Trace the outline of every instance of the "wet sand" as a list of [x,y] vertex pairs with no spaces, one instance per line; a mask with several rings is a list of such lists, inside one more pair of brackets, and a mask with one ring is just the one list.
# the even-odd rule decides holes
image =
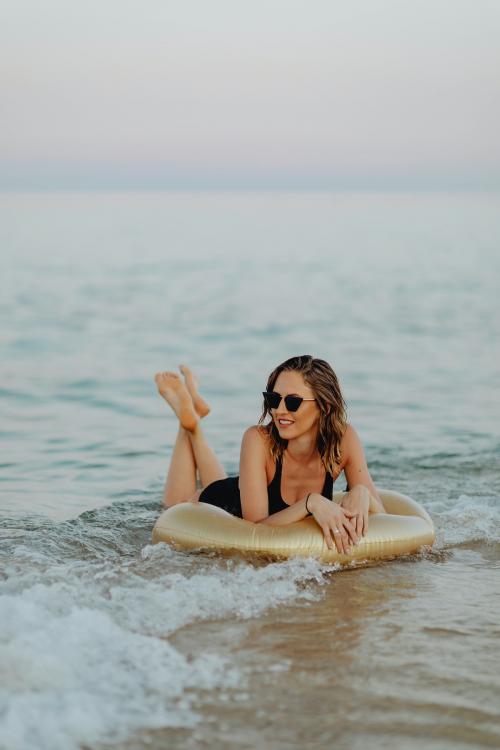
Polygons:
[[498,637],[500,545],[485,549],[479,544],[407,558],[371,567],[330,574],[319,601],[301,607],[287,606],[271,610],[256,621],[197,623],[175,634],[171,642],[191,659],[210,650],[225,651],[245,677],[237,688],[200,697],[197,709],[203,718],[197,729],[159,731],[145,735],[140,746],[154,748],[245,748],[262,747],[279,750],[291,747],[324,748],[437,748],[497,748],[500,744],[500,679],[496,656]]

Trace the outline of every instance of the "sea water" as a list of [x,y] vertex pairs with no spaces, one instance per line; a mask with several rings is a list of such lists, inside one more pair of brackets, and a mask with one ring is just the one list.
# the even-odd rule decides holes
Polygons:
[[[0,747],[9,750],[76,750],[80,748],[355,748],[488,748],[500,745],[500,683],[497,654],[500,631],[500,353],[500,195],[492,194],[263,193],[122,193],[0,194],[0,437]],[[241,434],[260,415],[260,393],[272,368],[289,356],[308,353],[328,359],[337,373],[376,485],[411,495],[429,511],[437,527],[435,549],[392,562],[340,571],[312,560],[273,562],[178,551],[150,541],[176,431],[176,420],[154,388],[153,373],[187,363],[194,369],[213,412],[204,421],[206,434],[228,472],[237,473]]]

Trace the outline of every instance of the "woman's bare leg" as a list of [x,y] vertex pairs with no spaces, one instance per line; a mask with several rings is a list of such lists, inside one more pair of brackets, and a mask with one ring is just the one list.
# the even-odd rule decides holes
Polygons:
[[197,385],[193,375],[187,367],[182,368],[187,384],[182,382],[177,374],[169,372],[158,373],[155,378],[159,392],[178,416],[180,423],[179,430],[171,459],[164,490],[163,503],[167,507],[183,502],[197,500],[199,495],[196,491],[196,471],[198,470],[203,487],[217,479],[225,478],[226,474],[204,436],[200,424],[200,414],[194,406],[195,403],[202,415],[209,413],[209,407],[197,393]]
[[187,500],[191,498],[196,491],[196,465],[192,449],[188,431],[179,424],[179,429],[171,458],[164,488],[163,499],[163,505],[168,507]]
[[[226,474],[224,470],[206,439],[202,430],[200,421],[198,421],[195,429],[188,433],[202,488],[216,480],[226,478]],[[201,417],[205,416],[210,412],[210,407],[202,397],[198,394],[198,384],[194,373],[185,365],[180,365],[180,369],[184,377],[186,388],[190,395],[196,412]]]
[[202,487],[206,487],[209,484],[217,480],[226,478],[227,475],[214,452],[208,443],[202,430],[200,422],[199,421],[194,431],[188,433],[195,461],[198,471]]

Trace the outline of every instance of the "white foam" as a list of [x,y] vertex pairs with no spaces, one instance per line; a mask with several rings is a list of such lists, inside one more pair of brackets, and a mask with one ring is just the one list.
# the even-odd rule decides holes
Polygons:
[[103,612],[75,607],[67,614],[47,618],[47,613],[40,605],[28,600],[26,594],[20,597],[7,597],[3,604],[5,611],[5,635],[0,646],[0,660],[3,682],[0,697],[3,747],[48,750],[75,750],[83,743],[124,739],[139,727],[188,726],[196,723],[197,718],[185,693],[188,688],[236,687],[240,678],[236,670],[229,669],[224,659],[212,654],[191,662],[164,640],[128,631]]
[[25,547],[10,571],[17,574],[0,582],[0,672],[3,678],[0,689],[1,747],[10,750],[77,750],[82,743],[121,742],[140,729],[173,726],[194,726],[198,718],[190,691],[224,689],[245,691],[245,677],[225,653],[207,653],[201,658],[189,659],[168,641],[168,636],[181,627],[200,620],[223,620],[253,617],[274,606],[314,600],[320,596],[325,572],[334,569],[310,560],[295,560],[256,567],[245,562],[195,557],[173,570],[177,554],[164,544],[144,548],[141,560],[116,562],[72,562],[41,565],[40,553],[36,553],[38,567],[28,566]]
[[[184,575],[180,573],[165,574],[155,581],[149,583],[147,593],[132,576],[126,584],[112,590],[114,605],[131,628],[145,629],[158,635],[174,630],[192,621],[233,617],[246,618],[253,617],[272,607],[289,602],[311,601],[318,597],[318,589],[302,585],[310,582],[323,583],[325,572],[335,570],[336,566],[321,566],[317,561],[310,559],[294,559],[281,563],[274,563],[257,567],[239,562],[227,561],[223,570],[216,568],[191,575]],[[159,558],[164,550],[168,556],[171,552],[167,545],[161,543],[152,548],[145,548],[142,555],[146,557],[153,553]]]
[[437,505],[429,510],[436,524],[437,538],[437,545],[445,547],[477,541],[482,541],[488,543],[500,543],[500,498],[494,495],[482,496],[470,496],[463,493],[458,499]]

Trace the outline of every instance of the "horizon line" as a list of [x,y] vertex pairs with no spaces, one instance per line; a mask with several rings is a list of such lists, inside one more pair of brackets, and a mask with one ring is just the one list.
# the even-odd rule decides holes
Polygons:
[[240,183],[228,184],[217,183],[207,184],[199,183],[187,184],[183,183],[162,185],[149,183],[139,184],[128,183],[92,184],[80,184],[76,183],[64,184],[0,184],[0,193],[74,193],[149,192],[204,192],[224,193],[231,192],[312,192],[325,193],[356,192],[389,193],[500,193],[500,181],[496,183],[487,184],[473,183],[466,184],[462,183],[396,183],[366,183],[326,185],[309,183],[301,184]]

